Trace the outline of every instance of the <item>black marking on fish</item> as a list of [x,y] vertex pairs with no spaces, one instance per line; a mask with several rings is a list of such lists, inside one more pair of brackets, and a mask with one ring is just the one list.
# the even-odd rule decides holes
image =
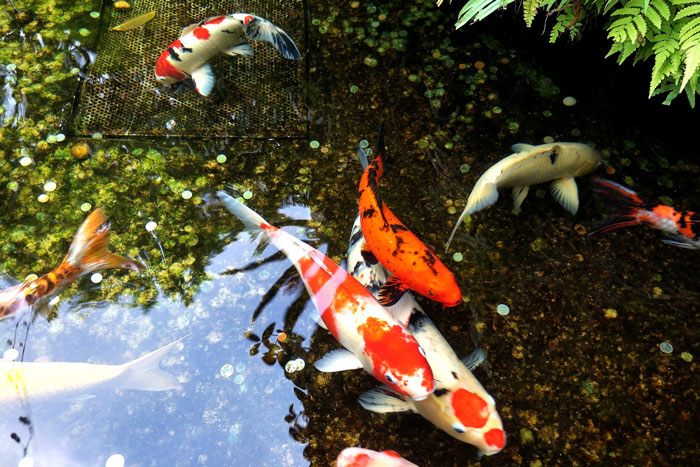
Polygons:
[[554,165],[555,164],[558,157],[558,154],[555,148],[553,148],[550,152],[549,157],[552,165]]
[[182,61],[179,56],[179,55],[172,47],[168,47],[168,49],[167,50],[172,60],[179,62],[181,62]]
[[232,34],[237,34],[238,32],[239,31],[235,31],[224,29],[220,30],[225,33]]
[[28,305],[32,305],[36,300],[36,296],[32,294],[27,294],[25,297],[25,301],[26,301]]
[[456,372],[454,371],[451,372],[451,373],[454,379],[457,380],[458,380],[458,376]]
[[396,232],[400,230],[405,231],[406,231],[410,230],[403,225],[399,224],[391,224],[390,226],[394,232]]
[[363,236],[361,229],[358,229],[357,231],[352,234],[350,241],[350,247],[351,247],[361,240]]
[[449,391],[448,389],[444,388],[437,388],[439,389],[435,389],[433,395],[437,397],[440,397],[448,393]]
[[188,48],[183,46],[181,49],[182,52],[188,53],[192,53],[193,51],[193,49],[192,48]]
[[420,311],[413,307],[413,309],[410,316],[409,321],[407,326],[411,332],[415,332],[415,330],[422,328],[427,323],[429,319],[424,313]]
[[365,209],[362,213],[362,217],[364,218],[371,217],[376,213],[376,210],[373,208],[367,208],[369,209]]
[[400,280],[394,277],[392,277],[380,288],[378,300],[380,304],[386,307],[392,306],[400,300],[406,290]]
[[378,263],[379,262],[378,260],[372,251],[368,249],[363,249],[362,251],[361,249],[361,254],[365,262],[370,265],[374,265]]
[[404,242],[404,241],[401,237],[397,236],[395,237],[396,241],[396,246],[393,252],[392,253],[393,256],[397,256],[400,252],[401,254],[401,247]]
[[50,292],[54,288],[55,284],[47,277],[45,278],[46,286],[46,293]]
[[434,266],[437,260],[433,253],[430,250],[426,249],[424,251],[426,256],[422,256],[422,257],[428,266],[435,275],[437,275],[438,274]]

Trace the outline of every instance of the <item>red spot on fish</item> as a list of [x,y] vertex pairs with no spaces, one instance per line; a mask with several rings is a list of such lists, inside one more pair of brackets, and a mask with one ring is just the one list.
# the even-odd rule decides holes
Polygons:
[[505,441],[505,436],[503,430],[495,428],[490,430],[484,434],[484,439],[488,445],[500,449],[504,447]]
[[476,394],[460,388],[452,395],[452,405],[456,416],[465,427],[481,428],[486,424],[488,417],[488,407],[486,402]]
[[372,459],[369,455],[365,453],[360,453],[362,454],[358,454],[346,464],[343,464],[347,467],[368,467],[371,465]]
[[[398,377],[418,374],[419,370],[423,369],[423,377],[422,385],[428,393],[434,389],[434,382],[432,372],[427,362],[419,350],[418,344],[399,324],[391,324],[374,317],[369,317],[364,324],[358,326],[358,332],[363,338],[365,342],[365,352],[373,362],[373,366],[376,375],[383,375],[390,370]],[[385,381],[387,385],[405,394],[405,388],[395,384]]]
[[213,18],[203,23],[203,27],[204,26],[212,24],[218,24],[222,22],[226,19],[226,16],[218,16],[220,17]]
[[180,39],[178,39],[172,43],[170,47],[173,48],[183,49],[182,48],[182,43]]
[[193,33],[194,37],[201,40],[208,40],[211,35],[208,29],[204,27],[199,27],[195,29],[194,28]]
[[176,80],[182,80],[186,78],[186,75],[179,70],[168,60],[169,54],[166,49],[160,56],[156,63],[155,72],[158,77],[168,77],[172,78]]
[[393,457],[400,458],[401,456],[396,452],[391,450],[387,450],[383,452],[388,455]]
[[249,15],[244,18],[244,24],[247,24],[254,19],[254,16],[250,15]]

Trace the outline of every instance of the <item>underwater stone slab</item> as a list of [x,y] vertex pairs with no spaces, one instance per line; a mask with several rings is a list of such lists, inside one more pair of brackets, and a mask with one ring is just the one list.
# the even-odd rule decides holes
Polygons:
[[[254,58],[231,57],[221,54],[210,60],[216,79],[212,94],[206,98],[196,93],[190,82],[169,87],[156,82],[154,71],[155,63],[162,51],[180,36],[183,28],[212,16],[237,12],[252,13],[268,19],[288,32],[303,52],[305,37],[304,5],[301,0],[292,1],[208,2],[202,5],[187,1],[144,0],[133,4],[131,9],[114,9],[111,1],[104,7],[101,17],[101,30],[96,48],[97,57],[87,70],[87,75],[78,98],[73,127],[75,134],[86,136],[98,132],[106,136],[163,136],[170,135],[188,137],[304,137],[306,129],[297,109],[304,109],[306,69],[304,61],[286,60],[268,43],[253,41]],[[155,18],[144,25],[129,31],[110,31],[113,26],[152,10],[158,11]]]

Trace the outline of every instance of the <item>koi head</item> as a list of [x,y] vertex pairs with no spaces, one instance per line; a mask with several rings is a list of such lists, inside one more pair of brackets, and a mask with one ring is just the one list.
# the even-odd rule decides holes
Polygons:
[[462,303],[462,294],[452,274],[444,268],[446,273],[439,276],[432,276],[427,279],[427,297],[440,303],[447,307],[451,307],[456,306]]
[[187,76],[172,63],[173,57],[179,57],[175,49],[183,47],[178,39],[159,56],[155,66],[155,75],[158,82],[165,84],[172,84],[184,80]]
[[397,453],[390,450],[379,452],[367,449],[356,447],[345,448],[338,456],[335,467],[369,467],[373,466],[398,467],[403,467],[416,466],[402,457]]
[[448,418],[451,425],[450,434],[454,437],[477,447],[483,455],[492,455],[502,450],[505,444],[505,434],[500,417],[496,409],[494,399],[486,393],[484,398],[479,394],[460,387],[441,396],[448,406],[445,414]]
[[371,360],[373,370],[371,374],[394,390],[415,400],[424,400],[436,389],[432,371],[425,357],[425,353],[411,334],[402,326],[398,323],[387,322],[370,316],[366,322],[358,327],[358,331],[365,341],[364,354]]
[[594,171],[600,164],[602,160],[601,153],[586,144],[570,143],[571,144],[575,144],[575,163],[577,168],[574,174],[575,177],[585,175]]

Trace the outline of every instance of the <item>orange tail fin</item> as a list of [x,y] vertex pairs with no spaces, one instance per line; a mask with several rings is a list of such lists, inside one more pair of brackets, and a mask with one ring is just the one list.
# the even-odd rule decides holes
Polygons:
[[623,227],[637,225],[641,224],[637,217],[638,213],[643,210],[649,209],[651,206],[640,197],[637,193],[630,189],[611,181],[603,179],[592,179],[592,187],[596,192],[614,211],[613,216],[608,220],[589,233],[589,235],[606,232]]
[[110,268],[121,269],[127,269],[139,272],[145,269],[144,265],[137,261],[114,254],[107,250],[109,241],[110,225],[101,208],[98,208],[87,217],[77,232],[63,261],[72,267],[80,269],[82,274]]

